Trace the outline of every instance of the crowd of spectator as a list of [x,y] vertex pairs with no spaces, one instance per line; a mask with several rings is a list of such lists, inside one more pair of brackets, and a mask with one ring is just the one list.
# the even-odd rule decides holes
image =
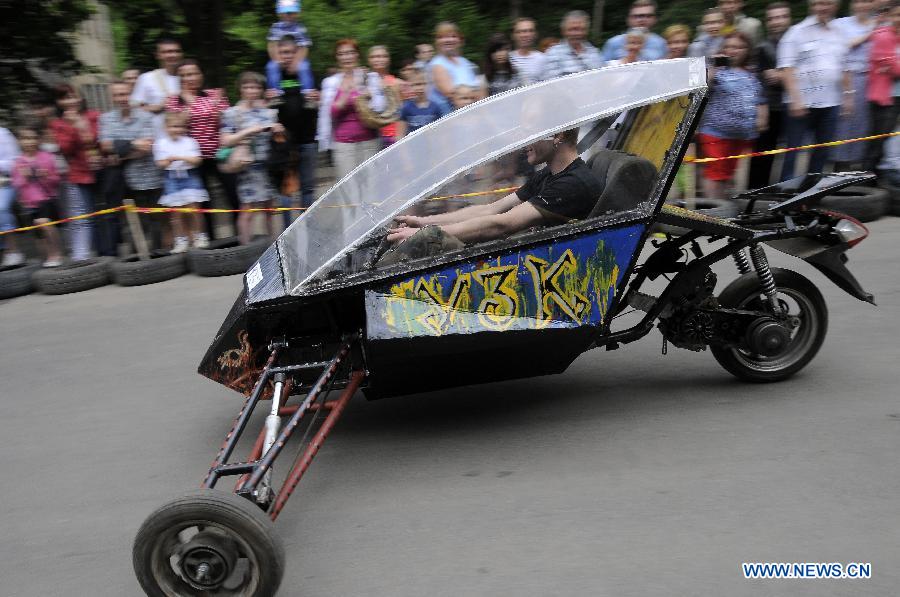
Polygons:
[[[695,136],[701,156],[711,157],[891,132],[896,128],[900,73],[900,3],[896,0],[852,0],[849,17],[837,18],[839,0],[809,0],[807,16],[793,15],[787,2],[774,2],[765,8],[765,23],[743,14],[743,0],[721,0],[702,14],[696,33],[686,24],[675,24],[656,34],[657,7],[654,0],[634,0],[628,11],[625,30],[596,48],[588,39],[591,18],[583,11],[568,11],[559,22],[560,38],[540,37],[538,22],[526,17],[514,20],[510,31],[491,34],[478,65],[462,55],[466,40],[456,24],[444,21],[435,27],[433,43],[422,43],[392,72],[390,49],[380,44],[363,50],[348,37],[334,44],[334,62],[327,77],[317,86],[308,54],[314,38],[299,20],[299,0],[277,0],[277,19],[267,34],[268,60],[259,73],[243,72],[236,84],[239,96],[233,104],[223,89],[206,88],[201,64],[184,57],[179,41],[163,36],[156,45],[158,68],[144,73],[129,68],[109,86],[113,109],[103,115],[88,109],[76,86],[59,85],[50,96],[34,95],[14,130],[0,129],[0,230],[10,230],[20,223],[43,222],[117,206],[127,196],[139,207],[201,207],[215,197],[230,208],[290,205],[294,191],[300,196],[295,205],[306,208],[314,202],[317,152],[330,151],[338,179],[395,141],[481,98],[540,81],[605,66],[648,60],[706,57],[711,95]],[[97,255],[115,256],[126,232],[118,213],[69,223],[66,249],[55,226],[39,229],[47,268]],[[207,246],[217,230],[208,214],[176,213],[141,216],[152,250],[178,253]],[[836,169],[878,169],[882,163],[883,142],[868,142],[812,151],[809,170],[822,171],[830,160]],[[752,159],[748,185],[758,187],[795,175],[796,154],[788,153],[776,174],[771,156]],[[701,173],[705,197],[723,198],[734,175],[734,159],[706,164]],[[241,212],[232,222],[242,243],[250,242],[255,225],[250,212]],[[6,235],[3,265],[15,265],[23,260],[13,235]],[[269,236],[291,220],[259,215]]]

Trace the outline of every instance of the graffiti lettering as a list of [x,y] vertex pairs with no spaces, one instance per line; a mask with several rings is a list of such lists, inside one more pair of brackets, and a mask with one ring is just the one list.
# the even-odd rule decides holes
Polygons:
[[531,255],[525,257],[525,267],[530,272],[538,305],[538,320],[546,326],[554,318],[554,306],[558,307],[567,317],[580,324],[585,314],[589,311],[590,302],[585,295],[577,276],[578,263],[571,250],[567,249],[559,259],[552,265],[544,259]]
[[508,329],[518,315],[519,311],[519,299],[517,289],[517,265],[491,267],[473,272],[474,279],[484,288],[484,297],[478,308],[478,318],[482,325],[491,330],[498,331]]
[[469,289],[471,285],[470,274],[466,273],[457,277],[451,290],[450,295],[447,299],[443,298],[441,288],[436,277],[428,279],[423,278],[419,280],[414,289],[415,296],[429,304],[429,309],[416,317],[417,321],[436,335],[442,335],[455,320],[457,312],[466,308],[465,304],[469,299]]

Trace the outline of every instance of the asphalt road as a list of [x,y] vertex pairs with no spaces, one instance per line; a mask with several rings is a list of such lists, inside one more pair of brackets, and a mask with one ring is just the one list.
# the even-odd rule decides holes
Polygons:
[[[822,288],[831,309],[830,333],[817,359],[793,380],[775,385],[746,385],[732,379],[708,354],[671,349],[662,357],[658,333],[616,352],[585,353],[564,375],[368,403],[357,395],[278,522],[289,553],[283,596],[654,595],[895,595],[900,582],[900,474],[900,403],[897,398],[900,285],[896,272],[900,219],[885,219],[871,225],[873,236],[851,252],[851,268],[879,303],[878,308],[856,301],[796,260],[773,258],[808,274]],[[240,277],[204,279],[189,276],[150,287],[112,287],[61,297],[32,295],[0,303],[2,483],[0,487],[0,596],[139,596],[131,565],[131,541],[148,512],[199,483],[240,405],[239,396],[195,374],[195,367],[239,289]],[[741,562],[872,562],[871,580],[743,580]]]

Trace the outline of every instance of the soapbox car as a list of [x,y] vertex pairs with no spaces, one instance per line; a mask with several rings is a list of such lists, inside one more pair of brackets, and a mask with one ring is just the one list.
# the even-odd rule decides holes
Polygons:
[[[749,203],[743,213],[729,218],[663,205],[708,95],[702,58],[617,65],[540,83],[481,100],[417,131],[373,157],[342,179],[287,229],[244,276],[244,288],[198,367],[200,373],[247,396],[200,488],[160,507],[146,519],[135,539],[132,564],[147,595],[272,595],[278,590],[285,564],[283,547],[272,525],[357,389],[371,399],[514,378],[561,373],[581,354],[593,348],[617,349],[659,328],[664,344],[697,351],[707,349],[730,374],[751,382],[784,381],[809,363],[825,339],[828,310],[814,283],[794,271],[768,267],[765,245],[807,261],[852,296],[873,302],[846,268],[846,250],[867,236],[866,228],[851,218],[817,208],[817,200],[830,191],[872,178],[866,174],[810,175],[744,194]],[[386,232],[399,215],[436,213],[502,197],[532,173],[521,150],[546,136],[578,127],[578,151],[604,188],[588,218],[536,227],[498,239],[466,245],[429,226],[397,246],[386,241]],[[245,459],[233,458],[254,411],[262,402],[268,414]],[[712,263],[733,259],[736,278],[719,290]],[[614,319],[630,309],[642,314],[625,329],[614,329]],[[274,468],[291,441],[297,445],[285,467]],[[225,477],[237,478],[232,492],[214,490]]]

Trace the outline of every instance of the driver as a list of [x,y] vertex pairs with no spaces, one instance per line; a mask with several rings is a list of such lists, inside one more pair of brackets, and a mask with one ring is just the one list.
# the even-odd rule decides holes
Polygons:
[[562,223],[575,219],[583,219],[589,215],[602,191],[602,185],[578,154],[576,146],[578,131],[577,127],[537,141],[525,148],[527,160],[532,165],[547,163],[546,167],[536,173],[515,192],[490,204],[470,206],[460,210],[431,216],[397,216],[397,226],[389,230],[387,241],[398,243],[404,241],[426,226],[437,226],[446,234],[456,238],[466,244],[503,238],[533,226]]

